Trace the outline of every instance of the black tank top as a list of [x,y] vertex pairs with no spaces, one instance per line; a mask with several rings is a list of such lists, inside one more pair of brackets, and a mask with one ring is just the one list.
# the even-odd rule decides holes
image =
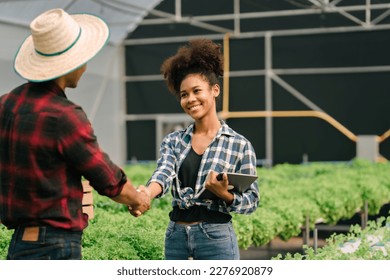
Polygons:
[[[177,206],[173,207],[173,209],[169,215],[171,220],[173,221],[192,222],[201,221],[213,223],[226,223],[231,220],[231,216],[227,214],[216,211],[211,211],[203,206],[198,206],[196,205],[188,209],[181,209]],[[202,157],[202,155],[198,155],[192,148],[183,162],[179,170],[178,177],[182,184],[182,186],[186,186],[195,189],[196,182],[199,169]],[[205,190],[199,197],[201,199],[209,199],[218,200],[219,198],[211,192],[209,190]]]

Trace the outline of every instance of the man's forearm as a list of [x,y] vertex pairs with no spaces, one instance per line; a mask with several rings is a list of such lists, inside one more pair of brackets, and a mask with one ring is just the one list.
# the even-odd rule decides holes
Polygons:
[[136,197],[138,196],[137,192],[135,188],[132,184],[130,180],[128,180],[123,187],[122,190],[119,195],[111,198],[113,200],[116,202],[127,205],[132,205],[137,203]]

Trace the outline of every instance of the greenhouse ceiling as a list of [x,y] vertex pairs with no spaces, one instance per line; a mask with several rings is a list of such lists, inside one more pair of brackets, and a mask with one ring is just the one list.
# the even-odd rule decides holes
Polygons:
[[254,32],[265,32],[270,30],[283,33],[292,29],[296,32],[304,32],[308,29],[319,28],[334,28],[383,29],[389,29],[390,0],[252,0],[164,0],[42,0],[16,0],[8,1],[0,0],[0,24],[9,24],[18,26],[27,27],[33,18],[47,9],[56,8],[62,8],[71,13],[91,13],[99,16],[107,22],[111,31],[111,43],[115,45],[123,43],[126,38],[135,38],[128,36],[140,25],[144,26],[163,25],[174,23],[181,23],[204,29],[206,33],[221,34],[230,33],[237,37],[248,36]]
[[148,13],[157,5],[162,1],[160,0],[144,0],[140,1],[136,0],[45,0],[32,0],[24,1],[20,0],[4,1],[0,0],[0,24],[8,24],[25,27],[28,27],[30,22],[39,14],[49,9],[56,8],[62,8],[69,13],[88,13],[97,15],[107,22],[111,31],[110,39],[110,43],[115,44],[120,44],[127,34],[133,31]]

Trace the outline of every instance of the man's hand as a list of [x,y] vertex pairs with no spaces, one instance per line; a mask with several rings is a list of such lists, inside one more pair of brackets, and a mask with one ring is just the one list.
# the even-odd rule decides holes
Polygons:
[[110,198],[119,203],[127,205],[130,212],[133,216],[137,217],[141,215],[145,212],[150,209],[150,204],[151,200],[150,195],[147,189],[143,186],[139,187],[138,189],[133,186],[129,179],[123,187],[121,192],[118,196]]
[[151,197],[150,191],[144,186],[142,184],[141,186],[137,188],[136,193],[137,194],[135,198],[134,197],[134,201],[135,202],[130,205],[128,205],[128,209],[131,214],[135,217],[139,217],[140,216],[145,212],[150,209]]

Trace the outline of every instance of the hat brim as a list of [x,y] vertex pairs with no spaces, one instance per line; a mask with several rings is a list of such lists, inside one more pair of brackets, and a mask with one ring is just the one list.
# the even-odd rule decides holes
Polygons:
[[45,56],[38,54],[35,50],[32,37],[31,35],[23,42],[16,55],[14,63],[14,69],[21,77],[29,81],[36,82],[41,82],[55,79],[73,71],[86,63],[96,55],[108,41],[109,35],[109,29],[106,23],[101,19],[93,15],[85,14],[75,14],[71,15],[80,26],[81,30],[80,39],[68,50],[60,55],[52,56]]

